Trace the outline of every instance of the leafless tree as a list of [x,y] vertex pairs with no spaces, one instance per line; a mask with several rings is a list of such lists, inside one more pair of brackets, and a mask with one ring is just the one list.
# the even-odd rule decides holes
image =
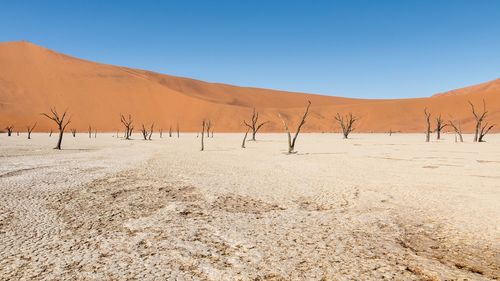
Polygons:
[[474,105],[472,102],[468,101],[471,107],[471,110],[474,116],[476,121],[475,130],[474,142],[478,142],[479,140],[480,129],[481,130],[482,130],[481,125],[485,118],[487,114],[486,108],[486,104],[484,98],[483,100],[483,112],[481,113],[476,112]]
[[177,136],[179,139],[180,135],[179,124],[177,122],[176,130],[177,128]]
[[133,121],[131,116],[129,113],[128,118],[128,119],[123,115],[121,115],[121,123],[124,125],[125,129],[125,138],[126,140],[130,140],[130,137],[132,133],[133,127]]
[[481,129],[478,140],[478,142],[484,142],[483,138],[496,124],[489,125],[487,122]]
[[89,138],[91,138],[92,130],[91,126],[89,124],[88,130]]
[[280,113],[278,113],[278,116],[281,120],[283,124],[287,134],[288,138],[288,154],[295,154],[296,152],[294,149],[296,141],[297,138],[303,125],[305,124],[305,120],[308,114],[311,103],[309,100],[304,114],[297,128],[297,130],[293,138],[293,140],[288,126],[284,119],[282,117]]
[[8,126],[6,128],[8,136],[11,136],[12,134],[12,133],[14,126],[12,125]]
[[49,136],[50,138],[52,135],[53,131],[54,130],[50,129]]
[[210,132],[212,125],[211,120],[207,120],[205,125],[206,127],[206,136],[209,137]]
[[436,128],[435,130],[437,134],[437,140],[440,140],[441,136],[441,132],[443,128],[444,128],[449,125],[445,123],[444,123],[441,117],[441,115],[439,115],[436,119]]
[[55,108],[51,108],[51,115],[44,113],[41,114],[52,120],[56,123],[59,130],[59,136],[57,144],[55,148],[56,149],[60,150],[63,137],[64,131],[66,127],[71,121],[69,117],[66,122],[65,120],[67,112],[68,111],[64,111],[62,115],[59,114]]
[[150,131],[149,135],[148,140],[152,140],[152,136],[154,129],[154,121],[151,125]]
[[151,126],[151,128],[149,132],[144,125],[145,124],[142,124],[142,128],[141,130],[144,140],[151,140],[151,136],[153,132],[154,124],[154,122]]
[[162,137],[162,130],[160,127],[159,131],[159,135],[161,139]]
[[204,118],[202,121],[201,141],[201,151],[204,151],[204,135],[207,124],[206,125],[206,121]]
[[211,132],[211,138],[213,138],[214,130],[212,127]]
[[460,121],[456,122],[451,120],[449,120],[449,125],[453,128],[455,132],[459,137],[460,142],[463,142],[463,138],[462,134],[461,123]]
[[259,117],[259,113],[257,112],[256,111],[254,107],[252,117],[250,123],[248,123],[245,121],[244,120],[244,125],[248,127],[248,128],[252,130],[252,139],[250,140],[255,141],[256,139],[256,134],[262,126],[263,126],[270,121],[266,121],[259,124],[258,121]]
[[427,107],[426,109],[425,107],[424,112],[426,120],[427,127],[426,130],[426,142],[428,142],[430,141],[431,125],[430,121],[431,113],[427,111]]
[[71,131],[73,137],[76,137],[76,129],[73,128],[69,130]]
[[97,136],[97,129],[95,129],[94,132],[94,138],[98,137]]
[[170,125],[169,130],[169,136],[171,139],[172,135],[172,128]]
[[338,112],[335,117],[341,128],[343,133],[344,139],[348,139],[349,134],[354,130],[354,126],[353,128],[354,123],[359,119],[356,117],[351,113],[348,114],[344,116],[341,116]]
[[243,143],[242,141],[242,146],[240,147],[244,148],[247,146],[245,146],[246,142],[247,136],[251,128],[247,128],[246,132],[244,136]]
[[37,123],[36,121],[33,125],[34,126],[29,127],[31,126],[27,126],[28,138],[29,139],[31,139],[31,134],[35,127],[36,127]]

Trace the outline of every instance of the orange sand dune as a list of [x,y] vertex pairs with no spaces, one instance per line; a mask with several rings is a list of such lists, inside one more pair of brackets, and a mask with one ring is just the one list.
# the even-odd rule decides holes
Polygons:
[[480,104],[483,98],[487,101],[490,122],[500,124],[500,79],[474,86],[456,90],[426,98],[379,100],[355,99],[234,86],[165,75],[146,71],[91,62],[71,57],[25,42],[0,43],[0,128],[13,124],[16,130],[23,131],[27,125],[38,122],[38,132],[54,127],[51,121],[41,116],[40,112],[47,112],[52,105],[61,110],[68,109],[72,119],[71,127],[84,132],[90,125],[100,131],[113,131],[121,129],[120,113],[132,114],[137,130],[143,123],[147,125],[154,121],[156,127],[166,131],[178,123],[182,131],[200,131],[201,120],[205,118],[212,120],[215,131],[243,131],[242,120],[249,119],[254,106],[261,114],[261,119],[271,121],[262,131],[281,131],[282,127],[277,115],[278,111],[294,124],[302,113],[308,99],[312,102],[311,112],[303,131],[328,132],[339,130],[333,116],[338,112],[343,113],[352,112],[361,118],[357,126],[357,131],[370,132],[386,132],[390,130],[408,132],[422,132],[424,127],[423,110],[427,106],[434,115],[441,114],[446,119],[453,118],[461,121],[466,132],[472,129],[472,119],[467,100]]

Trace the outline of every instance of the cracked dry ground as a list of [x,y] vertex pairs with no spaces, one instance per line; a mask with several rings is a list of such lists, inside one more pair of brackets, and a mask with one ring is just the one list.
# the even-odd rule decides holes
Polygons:
[[[67,163],[64,169],[57,165],[25,167],[3,173],[0,177],[3,186],[12,186],[1,190],[0,223],[0,280],[55,280],[59,279],[76,280],[289,280],[494,280],[499,278],[499,249],[494,245],[481,241],[471,242],[414,210],[401,211],[406,207],[391,202],[391,195],[366,190],[356,186],[348,186],[312,196],[290,193],[288,200],[265,199],[236,192],[212,193],[181,178],[175,178],[166,161],[166,152],[157,151],[133,166],[125,166],[117,170],[90,164],[83,168],[74,163]],[[73,178],[91,173],[95,176],[87,181],[73,183]],[[25,181],[31,178],[32,186],[16,185],[16,179]],[[363,197],[379,202],[369,206],[362,204]]]

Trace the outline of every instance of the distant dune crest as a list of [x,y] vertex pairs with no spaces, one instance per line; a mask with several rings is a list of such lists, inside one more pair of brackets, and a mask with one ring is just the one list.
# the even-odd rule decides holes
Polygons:
[[444,119],[460,120],[465,131],[471,132],[473,124],[472,116],[467,101],[480,104],[485,98],[490,122],[500,124],[500,79],[439,94],[426,98],[382,100],[354,99],[228,85],[166,75],[146,71],[91,62],[64,55],[27,42],[0,43],[0,118],[4,127],[11,124],[20,129],[37,121],[37,131],[50,129],[53,125],[39,116],[41,112],[45,112],[52,106],[68,110],[72,117],[72,127],[83,132],[90,125],[100,131],[121,131],[120,114],[131,114],[138,123],[155,123],[156,128],[166,130],[179,124],[181,131],[197,131],[201,129],[201,119],[210,119],[216,131],[234,132],[245,131],[243,120],[250,118],[254,107],[259,111],[261,120],[270,120],[261,131],[283,131],[277,113],[287,117],[292,124],[297,122],[308,100],[312,102],[310,115],[303,130],[307,132],[325,132],[340,131],[334,119],[336,113],[345,114],[351,112],[360,117],[355,132],[424,132],[424,110],[427,106],[434,119],[440,113]]

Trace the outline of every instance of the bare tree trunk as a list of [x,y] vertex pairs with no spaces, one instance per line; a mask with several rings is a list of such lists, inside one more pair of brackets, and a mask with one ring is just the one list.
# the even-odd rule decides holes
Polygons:
[[90,139],[91,137],[92,129],[90,125],[89,124],[88,133]]
[[426,132],[426,142],[429,142],[430,140],[431,127],[430,122],[431,113],[427,111],[427,107],[426,109],[425,107],[424,112],[426,120],[427,127]]
[[51,137],[53,132],[52,128],[49,133],[49,137]]
[[55,148],[56,149],[60,150],[63,137],[64,131],[66,127],[71,121],[71,119],[68,119],[65,123],[65,119],[67,112],[66,110],[62,115],[59,115],[55,108],[51,108],[51,115],[45,114],[47,113],[43,113],[41,114],[52,120],[57,124],[59,131],[59,138],[57,144]]
[[344,139],[348,139],[349,134],[354,130],[354,126],[353,128],[354,123],[358,120],[352,113],[350,113],[344,117],[337,113],[335,118],[338,122],[341,128],[343,133]]
[[76,129],[72,128],[71,131],[73,137],[76,137]]
[[154,127],[154,123],[152,123],[150,130],[149,136],[148,139],[149,140],[153,139],[152,138],[153,131]]
[[98,137],[97,136],[97,130],[95,130],[94,133],[94,138]]
[[128,119],[123,115],[121,115],[121,123],[124,125],[125,129],[125,139],[129,141],[132,133],[133,127],[133,121],[131,116],[129,113],[128,118]]
[[259,124],[258,125],[259,114],[254,108],[250,124],[245,121],[244,120],[244,125],[251,129],[252,131],[252,141],[256,141],[256,134],[260,128],[270,121],[263,122]]
[[479,141],[481,126],[481,124],[485,118],[487,114],[486,108],[486,104],[484,98],[483,101],[483,112],[479,114],[475,110],[474,104],[473,104],[469,101],[468,101],[471,107],[471,110],[473,114],[476,121],[475,130],[474,142],[478,142]]
[[487,122],[481,129],[478,139],[478,142],[484,142],[483,138],[495,125],[496,124],[489,125]]
[[281,120],[284,126],[287,133],[288,139],[288,154],[295,154],[296,152],[294,148],[295,146],[296,140],[299,134],[302,127],[305,123],[305,120],[308,114],[311,103],[309,100],[307,105],[306,110],[297,128],[297,130],[293,139],[291,138],[291,134],[290,132],[287,124],[280,114],[278,112],[278,116]]
[[212,126],[212,124],[210,120],[209,119],[206,123],[206,136],[207,138],[210,137],[210,130]]
[[247,147],[245,146],[246,142],[247,136],[250,130],[250,128],[247,128],[246,133],[245,133],[243,141],[241,147],[243,148]]
[[171,139],[172,135],[172,128],[170,125],[169,130],[169,136]]
[[159,133],[160,138],[162,138],[162,128],[161,130],[160,128]]
[[437,140],[440,140],[441,138],[441,133],[442,129],[446,127],[448,124],[443,123],[443,121],[441,117],[441,115],[439,115],[436,119],[436,126]]
[[14,127],[12,124],[11,126],[7,126],[6,128],[7,132],[7,134],[9,137],[13,134],[12,133]]
[[[454,123],[454,122],[450,120],[449,123],[449,125],[453,128],[455,132],[459,137],[460,142],[463,142],[462,132],[461,127],[461,123],[462,122],[458,121],[458,125]],[[456,140],[456,137],[455,138]]]
[[204,119],[202,122],[201,140],[201,151],[204,151],[204,134],[205,130],[206,122]]
[[36,127],[37,123],[36,121],[33,126],[29,127],[31,126],[27,126],[28,135],[28,139],[31,139],[31,134],[35,127]]
[[177,122],[177,128],[176,126],[177,132],[177,136],[179,139],[180,136],[179,125]]

